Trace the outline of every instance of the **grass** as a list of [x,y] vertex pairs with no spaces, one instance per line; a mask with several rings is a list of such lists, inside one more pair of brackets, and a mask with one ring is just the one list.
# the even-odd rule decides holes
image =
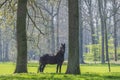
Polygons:
[[37,73],[37,69],[38,65],[37,63],[29,63],[28,66],[28,71],[30,72],[26,73],[18,74],[13,74],[15,68],[15,64],[13,63],[0,63],[0,80],[120,80],[120,65],[116,64],[112,64],[111,67],[111,72],[108,72],[108,69],[107,64],[87,64],[81,65],[81,73],[83,74],[79,75],[76,75],[64,74],[66,70],[66,65],[63,65],[62,69],[62,73],[61,74],[57,74],[55,73],[56,71],[56,65],[47,65],[45,69],[44,73]]

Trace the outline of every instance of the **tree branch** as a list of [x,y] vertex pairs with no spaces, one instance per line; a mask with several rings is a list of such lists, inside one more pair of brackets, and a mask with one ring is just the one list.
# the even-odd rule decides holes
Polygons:
[[[40,6],[36,6],[40,8],[41,8],[46,11],[49,15],[52,15],[52,13],[43,5],[41,3],[38,3]],[[36,3],[37,4],[37,3]]]
[[43,35],[45,35],[37,26],[33,19],[32,18],[27,11],[28,18],[29,17],[33,24],[36,29]]
[[0,3],[0,9],[5,3],[9,0],[5,0],[1,5]]

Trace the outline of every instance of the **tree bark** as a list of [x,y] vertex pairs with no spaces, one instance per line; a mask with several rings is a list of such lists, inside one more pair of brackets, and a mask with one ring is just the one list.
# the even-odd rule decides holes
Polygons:
[[68,0],[69,14],[69,49],[68,62],[67,69],[66,73],[69,74],[80,74],[79,59],[79,15],[78,4],[78,0]]
[[105,7],[104,12],[104,24],[105,36],[105,44],[106,48],[105,46],[106,50],[106,61],[108,61],[108,65],[109,73],[111,70],[110,65],[110,61],[108,51],[108,32],[107,34],[108,31],[106,23],[107,22],[106,17],[107,17],[106,8],[107,1],[105,0],[104,1],[104,9]]
[[107,6],[107,2],[108,1],[104,0],[104,6],[103,13],[104,25],[104,29],[105,33],[104,31],[105,35],[105,44],[106,56],[106,61],[110,62],[109,61],[109,57],[108,50],[108,43],[107,30],[107,23],[106,25],[107,21],[107,14],[106,10]]
[[116,15],[116,10],[115,12],[116,8],[116,2],[117,1],[113,0],[113,7],[114,11],[113,9],[114,13],[113,11],[114,15],[113,17],[114,27],[114,57],[116,58],[114,58],[116,62],[117,60],[117,28]]
[[95,23],[93,23],[93,19],[92,6],[92,0],[87,0],[88,2],[88,10],[90,11],[88,11],[90,19],[90,23],[91,33],[92,45],[92,50],[94,57],[94,61],[96,61],[96,54],[94,45],[96,44],[95,35],[95,28],[93,24]]
[[84,62],[83,51],[83,24],[82,13],[82,9],[83,3],[82,5],[82,0],[79,0],[79,39],[80,43],[79,41],[79,46],[80,52],[79,50],[80,58],[80,63],[82,64],[86,63]]
[[56,38],[56,42],[57,52],[59,49],[59,18],[60,20],[59,15],[60,10],[61,0],[59,0],[58,2],[57,15],[57,19],[56,17],[57,23],[57,33]]
[[5,54],[4,59],[6,62],[9,61],[9,41],[7,39],[5,42]]
[[105,24],[105,39],[106,51],[106,57],[107,55],[106,59],[108,62],[108,66],[109,72],[111,72],[110,63],[110,61],[108,51],[108,38],[107,31],[108,33],[107,28],[107,26]]
[[54,8],[52,4],[52,8],[51,19],[51,27],[50,25],[51,31],[51,51],[53,55],[55,52],[55,37],[54,24],[54,14],[53,16],[54,12]]
[[101,53],[102,51],[101,59],[101,63],[105,63],[105,59],[104,50],[104,19],[102,13],[103,15],[102,11],[103,7],[103,1],[102,0],[98,0],[99,11],[100,15],[101,24],[101,28],[102,40],[102,49]]
[[26,20],[27,6],[27,0],[18,0],[18,4],[17,15],[17,22],[16,26],[17,34],[17,61],[16,66],[15,73],[26,73],[27,71],[27,46],[26,31]]
[[55,52],[55,38],[54,25],[54,17],[52,15],[51,24],[51,51],[53,55]]
[[0,63],[2,60],[2,36],[1,33],[2,35],[1,29],[0,27]]

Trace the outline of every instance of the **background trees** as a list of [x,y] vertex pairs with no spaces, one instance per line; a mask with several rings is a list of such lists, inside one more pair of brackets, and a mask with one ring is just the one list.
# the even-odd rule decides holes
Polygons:
[[[115,54],[111,51],[114,51],[114,45],[113,47],[114,42],[111,40],[115,38],[113,37],[114,33],[113,32],[115,28],[113,26],[114,24],[113,19],[114,15],[113,11],[114,9],[112,7],[112,2],[113,4],[112,0],[95,0],[97,1],[89,0],[87,1],[85,0],[85,6],[83,3],[83,7],[85,11],[83,11],[84,13],[83,20],[84,18],[83,22],[84,28],[85,33],[87,30],[88,34],[87,32],[89,41],[87,41],[89,45],[88,47],[87,45],[87,51],[85,51],[91,53],[85,55],[89,55],[90,58],[90,54],[91,54],[92,57],[95,57],[93,59],[95,62],[101,60],[101,63],[105,63],[105,59],[107,62],[110,56],[111,61],[114,57],[115,59],[115,56],[111,56]],[[92,18],[89,18],[91,13],[90,9],[92,8],[93,24],[94,28],[92,29],[89,27],[89,23],[87,22],[92,22],[91,19]],[[89,33],[93,31],[90,31],[93,30],[94,29],[94,35],[91,35],[95,37],[95,43],[96,41],[95,45],[93,44],[92,43],[92,39],[88,36],[90,36]],[[119,11],[119,7],[117,7],[117,12]],[[117,4],[120,5],[119,1],[117,1]],[[95,50],[95,53],[92,51]],[[89,5],[92,4],[92,6]],[[87,35],[85,34],[84,34],[85,36]],[[86,39],[86,38],[87,37],[83,38]],[[94,3],[99,3],[97,4]],[[88,17],[85,17],[86,16]]]
[[[119,46],[120,42],[120,35],[119,37],[120,31],[119,27],[120,17],[120,1],[118,0],[81,0],[83,1],[79,1],[79,23],[80,31],[79,29],[80,43],[80,59],[81,63],[87,62],[85,63],[89,63],[94,62],[105,63],[109,57],[112,62],[117,61],[119,62],[120,54]],[[34,61],[39,59],[39,56],[47,53],[51,54],[55,54],[56,53],[59,46],[59,44],[65,42],[67,46],[68,44],[68,7],[67,0],[28,0],[27,9],[26,25],[27,41],[27,53],[28,59],[29,61],[34,60]],[[0,60],[1,62],[6,61],[16,61],[17,55],[16,32],[16,16],[18,1],[16,0],[1,0],[0,3]],[[68,47],[67,47],[65,56],[65,60],[67,60],[68,56]]]

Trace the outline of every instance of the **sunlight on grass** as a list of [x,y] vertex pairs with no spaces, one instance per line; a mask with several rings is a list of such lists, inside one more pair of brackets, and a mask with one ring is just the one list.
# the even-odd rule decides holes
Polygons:
[[[108,68],[107,65],[100,65],[102,64],[98,65],[94,65],[96,64],[92,65],[85,64],[80,66],[81,72],[82,73],[104,73],[108,72]],[[1,71],[0,69],[0,74],[12,74],[14,72],[15,68],[15,64],[13,63],[0,63],[0,67]],[[37,73],[38,68],[38,64],[36,63],[32,63],[28,64],[28,72],[33,73]],[[44,73],[56,73],[56,65],[47,65],[45,68]],[[119,65],[115,65],[111,66],[111,72],[120,72],[120,68]],[[67,67],[68,66],[64,65],[62,67],[62,73],[65,73]]]
[[88,73],[80,75],[76,75],[64,74],[57,74],[53,73],[55,74],[51,73],[41,73],[37,74],[31,73],[26,74],[22,73],[24,74],[13,74],[9,75],[11,74],[7,75],[2,75],[0,76],[0,80],[120,80],[120,73],[117,73],[117,76],[116,73],[111,73],[113,74],[108,73],[104,74],[98,74],[90,73],[92,74]]
[[12,74],[13,73],[15,68],[15,64],[9,63],[0,63],[0,74]]
[[81,73],[83,74],[79,75],[72,75],[64,74],[66,70],[66,67],[68,66],[64,65],[62,67],[62,73],[60,74],[56,74],[56,65],[47,65],[45,69],[44,73],[37,73],[38,65],[37,63],[29,63],[28,66],[28,73],[24,74],[13,74],[13,73],[15,69],[15,64],[13,63],[0,63],[0,80],[120,80],[120,69],[119,65],[115,65],[111,66],[111,71],[113,72],[108,72],[108,68],[106,64],[103,65],[99,64],[89,64],[91,65],[87,64],[81,65]]

